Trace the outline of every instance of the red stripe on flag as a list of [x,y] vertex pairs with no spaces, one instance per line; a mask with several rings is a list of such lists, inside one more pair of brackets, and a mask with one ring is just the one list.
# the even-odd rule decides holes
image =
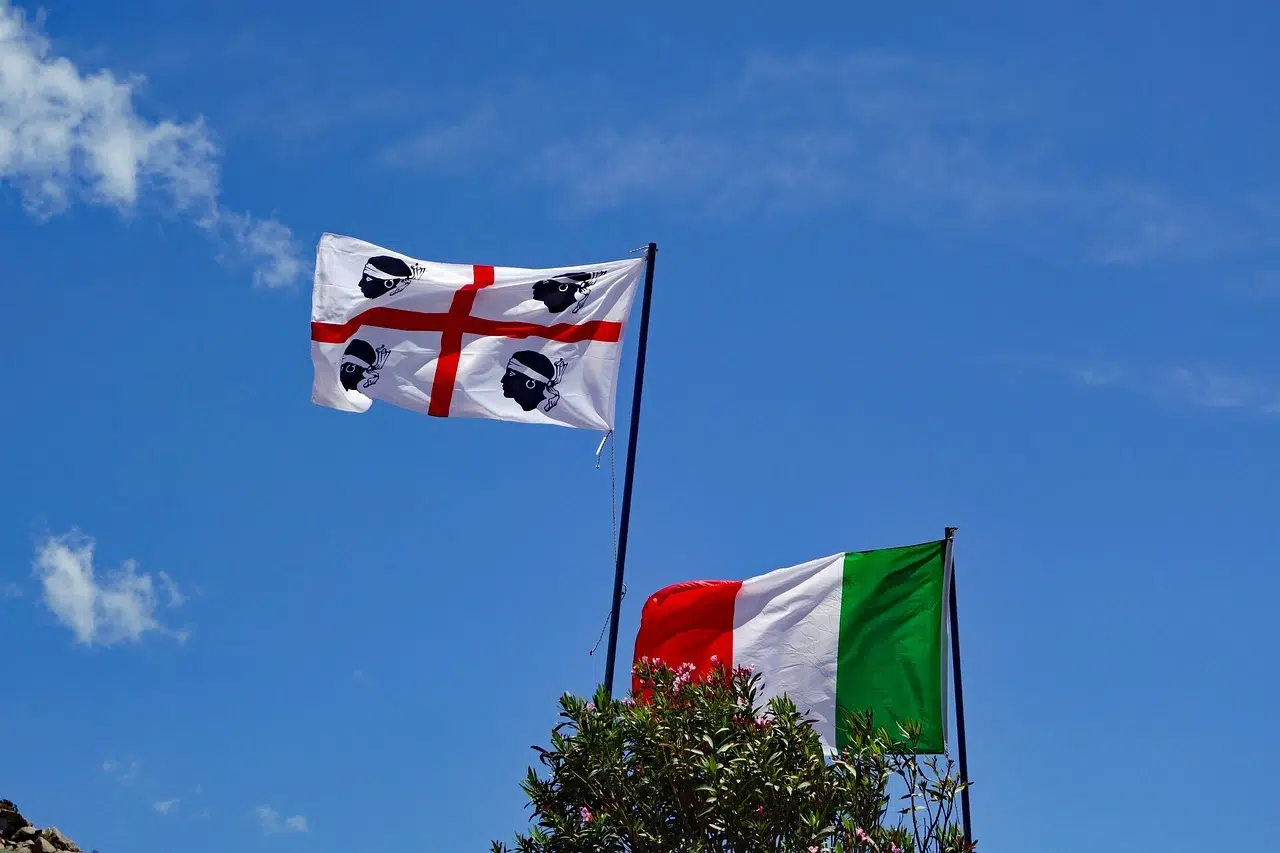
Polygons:
[[[709,669],[711,656],[717,656],[726,667],[733,667],[733,634],[735,600],[741,585],[741,581],[696,581],[669,586],[650,596],[643,607],[640,626],[635,645],[634,660],[639,661],[642,657],[656,658],[673,667],[686,663],[693,663],[701,674]],[[633,680],[633,690],[639,693],[639,687]]]
[[454,295],[449,314],[450,322],[442,333],[440,353],[437,362],[427,414],[438,417],[448,417],[462,345],[463,325],[469,316],[479,290],[494,283],[494,268],[490,266],[473,266],[473,283],[464,286]]
[[[471,316],[462,320],[462,333],[467,334],[508,337],[513,339],[542,338],[566,343],[592,341],[615,343],[621,339],[622,324],[614,321],[588,321],[581,323],[562,323],[546,325],[495,320]],[[453,315],[448,313],[428,313],[380,307],[367,310],[346,323],[340,324],[313,322],[311,326],[312,341],[322,343],[337,344],[346,343],[364,326],[368,326],[405,331],[442,332],[451,327]]]
[[472,316],[466,321],[464,331],[471,334],[506,337],[516,339],[535,337],[562,342],[581,342],[588,341],[617,342],[621,339],[622,324],[614,321],[587,321],[579,324],[563,323],[547,325],[490,320]]
[[451,314],[445,313],[429,313],[382,307],[375,307],[365,311],[343,324],[312,322],[312,341],[335,344],[347,342],[363,325],[406,331],[420,331],[443,332],[449,326]]

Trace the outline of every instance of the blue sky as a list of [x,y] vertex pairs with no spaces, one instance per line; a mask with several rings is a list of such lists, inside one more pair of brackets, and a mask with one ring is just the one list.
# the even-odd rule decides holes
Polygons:
[[310,405],[309,278],[320,233],[347,233],[423,259],[539,267],[615,259],[653,239],[660,247],[622,641],[629,648],[643,595],[678,579],[745,577],[829,553],[923,541],[956,524],[975,826],[985,851],[1198,850],[1259,832],[1277,759],[1271,527],[1280,461],[1280,181],[1275,8],[1174,3],[766,4],[375,4],[50,1],[41,14],[0,1],[0,237],[9,307],[8,395],[0,428],[0,644],[6,651],[0,795],[102,852],[478,850],[526,825],[518,781],[553,723],[557,695],[591,690],[604,671],[592,648],[607,612],[612,560],[608,462],[595,469],[595,433],[493,422],[433,420],[382,405],[359,417]]

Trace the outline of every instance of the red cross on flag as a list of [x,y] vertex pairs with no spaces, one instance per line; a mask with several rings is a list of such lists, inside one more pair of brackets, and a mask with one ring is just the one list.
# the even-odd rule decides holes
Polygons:
[[644,266],[643,258],[540,270],[421,261],[351,237],[324,234],[318,244],[312,307],[313,402],[344,411],[365,412],[375,399],[437,417],[475,417],[596,429],[612,429],[623,331]]

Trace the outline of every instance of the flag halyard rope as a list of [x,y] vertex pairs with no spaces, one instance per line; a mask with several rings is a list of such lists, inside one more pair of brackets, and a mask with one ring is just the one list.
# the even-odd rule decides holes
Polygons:
[[[618,547],[617,487],[616,474],[616,440],[614,432],[610,430],[602,440],[601,444],[597,451],[597,468],[599,468],[599,456],[605,442],[609,443],[610,461],[611,491],[611,516],[613,553],[615,564],[617,559]],[[593,656],[598,649],[610,625],[610,613],[606,618],[596,642],[589,651],[589,656]],[[626,588],[624,583],[621,597],[625,598]]]

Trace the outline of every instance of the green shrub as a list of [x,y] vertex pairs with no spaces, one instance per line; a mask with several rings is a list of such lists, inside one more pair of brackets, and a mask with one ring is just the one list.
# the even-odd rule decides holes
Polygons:
[[[759,677],[742,668],[730,671],[717,663],[711,673],[695,673],[689,664],[674,670],[658,662],[643,661],[636,667],[633,695],[613,701],[601,688],[591,701],[566,694],[560,701],[562,722],[553,729],[548,748],[537,747],[544,776],[530,768],[522,787],[533,809],[531,832],[516,836],[514,848],[494,841],[492,853],[854,853],[962,853],[969,850],[954,819],[954,804],[962,788],[948,759],[940,771],[938,758],[898,754],[886,731],[872,727],[870,714],[848,718],[850,746],[837,755],[827,755],[814,728],[785,696],[759,707]],[[919,732],[908,725],[901,732],[910,742]]]

